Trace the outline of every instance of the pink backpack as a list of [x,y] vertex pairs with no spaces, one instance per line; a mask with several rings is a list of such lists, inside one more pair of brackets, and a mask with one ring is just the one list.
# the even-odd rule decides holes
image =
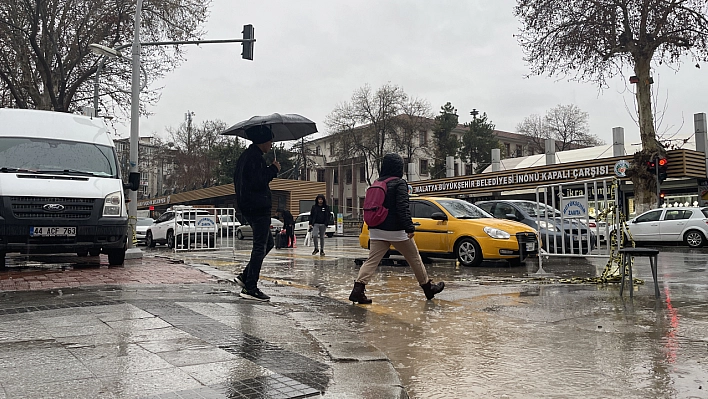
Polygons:
[[384,222],[388,214],[388,209],[383,206],[387,191],[387,183],[392,180],[399,178],[394,176],[381,181],[375,181],[367,190],[365,196],[363,207],[365,223],[370,227],[378,226]]

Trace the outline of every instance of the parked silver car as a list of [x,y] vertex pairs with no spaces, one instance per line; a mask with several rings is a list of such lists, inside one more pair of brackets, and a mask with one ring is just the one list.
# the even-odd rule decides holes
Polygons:
[[146,240],[146,233],[149,227],[154,223],[154,219],[147,217],[138,217],[136,224],[136,239],[138,244],[145,244]]
[[683,242],[690,247],[695,248],[705,245],[708,234],[708,207],[671,207],[647,211],[628,221],[627,225],[633,239],[637,242]]
[[[253,234],[251,226],[249,224],[245,224],[237,227],[236,232],[236,236],[239,240],[243,240],[245,238],[252,238]],[[270,229],[274,235],[282,230],[283,226],[283,222],[275,218],[271,218],[271,222]]]

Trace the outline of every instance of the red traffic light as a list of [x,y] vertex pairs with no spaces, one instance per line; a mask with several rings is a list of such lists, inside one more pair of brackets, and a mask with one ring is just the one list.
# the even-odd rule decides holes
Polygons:
[[666,158],[661,158],[657,161],[659,162],[659,166],[666,166],[668,162]]

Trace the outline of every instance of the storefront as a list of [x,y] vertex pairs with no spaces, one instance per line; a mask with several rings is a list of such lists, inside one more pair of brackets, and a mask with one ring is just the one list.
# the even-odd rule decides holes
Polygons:
[[[616,177],[620,183],[620,188],[626,200],[626,205],[630,215],[634,213],[634,196],[633,187],[628,177],[620,177],[616,168],[623,163],[619,161],[631,162],[631,156],[603,158],[486,173],[430,180],[411,182],[412,194],[431,196],[444,196],[467,199],[472,202],[484,200],[505,198],[535,200],[537,186],[559,183],[570,183],[606,177]],[[660,190],[664,197],[664,201],[668,203],[692,204],[699,202],[699,181],[706,180],[706,169],[704,153],[681,149],[667,152],[668,168],[667,178],[661,185]],[[583,185],[566,184],[564,196],[584,195]],[[591,195],[605,195],[599,189],[597,193],[587,193]]]
[[[236,208],[233,184],[228,184],[180,193],[144,200],[138,200],[138,213],[148,215],[155,218],[171,206],[178,205],[189,205],[201,207],[228,208]],[[273,179],[270,184],[273,205],[271,211],[274,216],[278,209],[285,209],[296,215],[301,212],[309,210],[317,194],[325,192],[325,183],[297,180]],[[240,213],[237,208],[237,215],[240,221]]]

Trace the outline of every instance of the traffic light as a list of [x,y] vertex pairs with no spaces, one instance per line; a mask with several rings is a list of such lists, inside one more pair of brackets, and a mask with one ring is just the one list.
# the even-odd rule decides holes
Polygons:
[[255,40],[254,37],[254,29],[252,25],[248,24],[249,25],[244,25],[242,33],[243,34],[242,49],[242,59],[253,60],[253,49]]
[[663,192],[661,192],[659,196],[659,205],[662,205],[664,203],[665,197],[665,193]]
[[657,162],[658,162],[658,179],[661,183],[662,182],[667,178],[668,160],[665,158],[659,158]]
[[652,174],[655,174],[656,172],[656,162],[654,158],[653,158],[649,161],[647,161],[646,166],[648,172]]

